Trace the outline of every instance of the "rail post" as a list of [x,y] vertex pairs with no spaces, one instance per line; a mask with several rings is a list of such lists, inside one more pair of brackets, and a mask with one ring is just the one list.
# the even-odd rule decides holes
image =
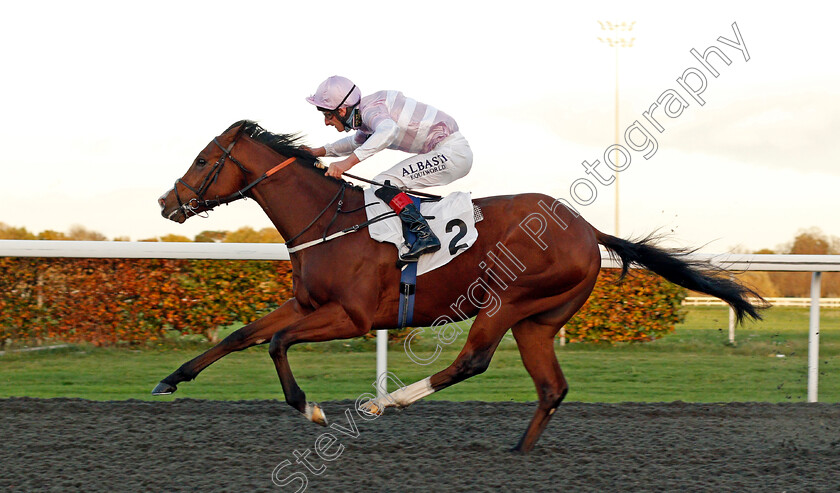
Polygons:
[[377,397],[383,398],[388,394],[386,372],[387,374],[387,356],[388,330],[377,330],[376,339],[376,346],[377,352],[376,361],[376,379]]
[[811,283],[811,299],[809,333],[808,354],[808,379],[807,402],[817,402],[818,398],[819,356],[819,307],[821,287],[821,272],[813,272]]
[[[729,343],[733,345],[735,344],[735,329],[736,321],[735,310],[729,305]],[[735,278],[733,274],[728,277],[735,283]]]

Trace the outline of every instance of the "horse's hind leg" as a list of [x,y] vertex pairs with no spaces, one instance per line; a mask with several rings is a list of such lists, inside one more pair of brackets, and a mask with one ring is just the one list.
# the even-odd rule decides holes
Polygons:
[[518,346],[524,366],[534,382],[538,396],[538,407],[525,433],[513,450],[519,452],[526,452],[531,450],[546,427],[551,417],[565,396],[568,391],[568,385],[560,367],[554,351],[554,337],[558,329],[553,326],[540,325],[530,320],[524,320],[513,327],[512,331]]
[[232,352],[239,351],[252,346],[268,342],[277,331],[303,317],[299,305],[293,297],[276,310],[257,320],[244,326],[231,334],[218,344],[200,355],[185,363],[174,372],[162,380],[152,391],[152,395],[166,395],[175,392],[179,383],[192,380],[204,369],[214,362]]
[[384,397],[367,402],[361,407],[362,411],[374,414],[380,414],[386,407],[405,407],[431,394],[471,377],[484,372],[488,367],[495,351],[502,338],[510,326],[515,320],[511,320],[498,313],[494,316],[488,316],[483,310],[476,318],[471,327],[467,339],[463,348],[453,363],[443,370],[431,376],[390,393]]
[[[399,389],[382,398],[367,402],[362,407],[363,411],[379,415],[386,407],[405,407],[435,392],[439,391],[471,377],[482,373],[488,368],[494,353],[509,327],[521,320],[521,314],[513,310],[502,310],[493,316],[488,315],[483,309],[476,317],[471,327],[464,347],[451,365],[430,377]],[[572,295],[567,292],[560,296],[558,303],[562,308],[551,312],[552,320],[560,316],[566,316],[554,330],[554,334],[580,307],[591,292],[591,283],[588,290],[584,289],[585,293],[576,290]],[[585,284],[581,284],[581,289],[585,288]],[[562,301],[570,299],[574,301]]]
[[534,382],[538,396],[538,407],[526,431],[518,443],[512,450],[518,452],[527,452],[531,450],[544,430],[555,411],[566,395],[569,387],[560,367],[554,349],[554,338],[560,329],[580,308],[586,302],[592,287],[577,297],[554,310],[531,317],[516,324],[512,329],[524,366]]

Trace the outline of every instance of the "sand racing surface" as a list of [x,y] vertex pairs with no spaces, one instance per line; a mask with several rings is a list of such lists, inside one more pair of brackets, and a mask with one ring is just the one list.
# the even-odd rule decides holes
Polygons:
[[536,403],[421,402],[403,411],[393,410],[369,422],[353,411],[353,400],[322,403],[333,426],[325,429],[305,420],[281,401],[249,401],[231,402],[184,399],[162,402],[11,398],[0,400],[0,489],[10,491],[304,491],[433,491],[752,491],[759,492],[840,491],[840,404],[772,404],[756,403],[704,404],[671,403],[659,404],[562,404],[534,451],[525,456],[508,453],[524,430]]

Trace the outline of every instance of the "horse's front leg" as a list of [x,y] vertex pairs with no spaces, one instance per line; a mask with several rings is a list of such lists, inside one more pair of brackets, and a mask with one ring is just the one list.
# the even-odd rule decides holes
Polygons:
[[288,404],[305,415],[307,419],[322,425],[326,427],[327,422],[323,412],[317,404],[307,403],[305,394],[298,385],[291,371],[287,356],[287,349],[297,343],[326,341],[338,339],[347,339],[363,335],[369,331],[373,322],[369,320],[353,319],[347,312],[344,307],[337,303],[330,303],[323,306],[296,322],[274,334],[270,343],[269,353],[274,362]]
[[152,391],[152,395],[166,395],[175,392],[179,383],[192,380],[205,368],[219,359],[232,352],[243,350],[252,346],[268,342],[277,331],[304,317],[306,313],[293,297],[280,307],[262,318],[244,326],[231,334],[218,344],[204,353],[185,363],[174,372],[161,381]]

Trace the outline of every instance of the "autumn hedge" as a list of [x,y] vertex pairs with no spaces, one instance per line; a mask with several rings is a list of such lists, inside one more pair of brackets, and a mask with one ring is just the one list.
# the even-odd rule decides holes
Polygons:
[[[0,344],[42,343],[48,341],[85,342],[97,345],[143,344],[160,340],[172,333],[198,334],[212,340],[218,327],[253,321],[274,309],[291,296],[292,276],[290,262],[197,260],[119,259],[58,259],[0,258]],[[617,272],[605,268],[601,274],[595,290],[580,312],[566,326],[566,338],[572,342],[648,341],[666,335],[681,320],[680,305],[686,291],[650,273],[635,270],[623,283],[615,284]],[[408,331],[390,334],[392,339],[404,336]]]
[[659,276],[644,270],[633,270],[622,281],[618,283],[619,273],[618,269],[602,269],[593,292],[582,308],[566,325],[566,337],[569,342],[643,342],[653,340],[674,331],[674,326],[684,320],[684,313],[681,309],[681,304],[687,293],[685,289],[669,282]]
[[164,338],[170,330],[185,334],[201,334],[212,339],[217,328],[239,322],[247,323],[260,317],[291,297],[291,268],[289,262],[131,259],[48,259],[0,258],[0,341],[37,343],[52,340],[110,345],[118,343],[143,343]]

